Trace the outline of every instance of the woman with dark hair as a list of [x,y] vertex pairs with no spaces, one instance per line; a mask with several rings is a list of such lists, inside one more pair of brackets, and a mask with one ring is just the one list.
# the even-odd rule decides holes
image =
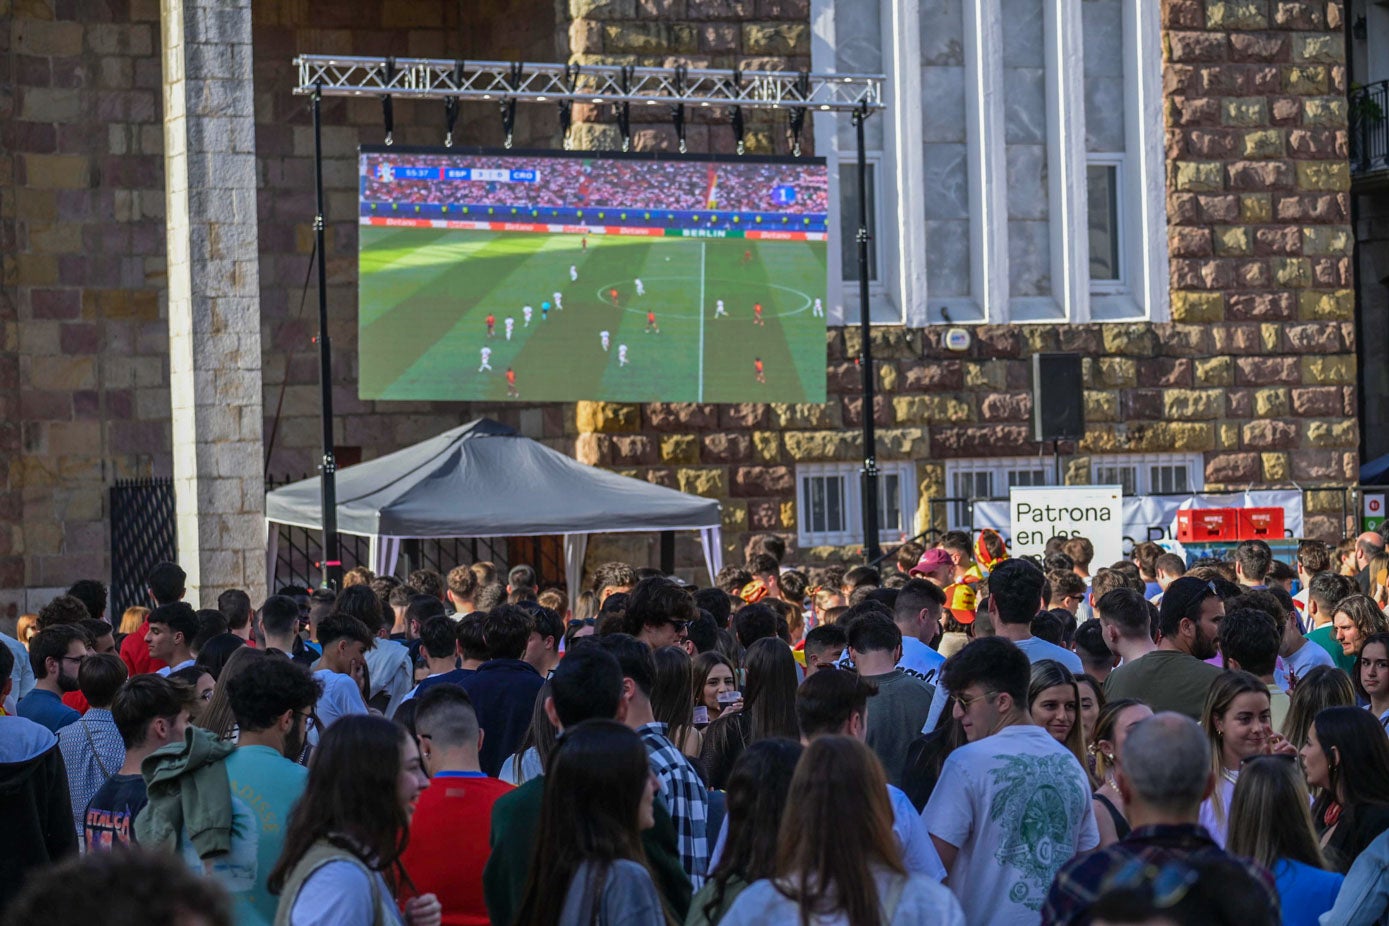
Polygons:
[[654,798],[659,786],[640,736],[623,724],[610,720],[588,720],[566,729],[547,765],[539,822],[522,904],[515,922],[529,926],[666,926],[667,920],[642,847],[640,831],[654,827]]
[[246,641],[238,635],[229,632],[212,637],[204,644],[197,657],[196,664],[207,669],[215,680],[219,679],[224,666],[236,650],[244,646]]
[[[917,736],[909,746],[900,790],[907,794],[919,814],[924,809],[940,777],[945,761],[953,751],[968,742],[963,725],[948,707],[933,732]],[[937,688],[938,692],[944,695],[944,689]]]
[[1382,832],[1389,828],[1389,742],[1377,720],[1365,711],[1353,706],[1326,709],[1317,715],[1309,732],[1308,741],[1300,753],[1308,785],[1321,790],[1312,808],[1313,821],[1326,859],[1341,873],[1346,873],[1357,856]]
[[1310,802],[1302,774],[1292,756],[1256,756],[1245,763],[1231,801],[1227,850],[1234,855],[1249,858],[1266,868],[1274,876],[1285,926],[1316,926],[1320,916],[1334,905],[1343,877],[1329,870],[1319,848],[1308,809]]
[[1389,730],[1389,633],[1375,633],[1365,639],[1352,678],[1357,695],[1366,705],[1372,715],[1376,717],[1382,726]]
[[724,700],[737,690],[737,675],[735,665],[723,654],[715,650],[698,654],[692,661],[692,687],[695,712],[702,707],[707,711],[707,723],[711,723],[728,711],[742,710],[742,700],[730,701]]
[[690,656],[680,646],[667,646],[656,649],[653,654],[655,672],[650,700],[655,721],[667,724],[669,740],[685,755],[693,758],[699,756],[702,745],[702,733],[693,725],[694,707],[690,694],[692,672]]
[[358,584],[345,586],[338,594],[332,610],[349,615],[361,621],[374,636],[383,623],[383,617],[380,600],[367,584]]
[[213,733],[218,739],[236,740],[236,721],[231,709],[228,691],[230,682],[256,660],[267,658],[264,652],[250,647],[241,647],[231,654],[223,668],[205,708],[194,724]]
[[557,732],[545,711],[545,701],[550,695],[550,684],[547,680],[537,693],[529,726],[519,746],[518,752],[505,760],[497,777],[515,787],[543,774],[557,739]]
[[432,893],[407,901],[403,920],[393,899],[407,877],[399,865],[417,797],[429,785],[414,740],[404,728],[377,716],[351,715],[340,718],[324,732],[310,764],[307,786],[291,813],[282,853],[268,880],[268,890],[280,897],[276,921],[279,926],[381,926],[404,923],[408,926],[437,926],[441,922],[440,905]]
[[1101,711],[1095,725],[1095,740],[1088,747],[1094,766],[1092,776],[1094,810],[1102,849],[1126,837],[1132,828],[1127,820],[1125,802],[1116,780],[1116,761],[1129,729],[1139,722],[1154,715],[1152,710],[1139,699],[1118,699],[1107,704]]
[[170,673],[169,678],[186,683],[191,691],[191,698],[189,704],[190,724],[200,727],[199,720],[208,707],[213,696],[215,688],[215,679],[206,667],[195,664]]
[[[943,926],[964,926],[962,907],[948,889],[929,876],[907,874],[893,829],[893,815],[881,762],[866,745],[853,737],[829,735],[816,738],[803,752],[790,785],[800,811],[784,814],[779,828],[775,875],[746,887],[719,922],[723,926],[761,926],[788,923],[846,926],[904,926],[928,923]],[[840,815],[826,810],[841,803],[847,795],[854,795],[856,812]]]
[[710,787],[719,790],[725,789],[733,764],[747,745],[758,740],[778,736],[798,740],[800,734],[795,712],[797,677],[794,657],[789,647],[778,638],[763,638],[754,642],[747,651],[743,709],[735,713],[726,713],[706,729],[701,757]]
[[726,801],[727,837],[722,854],[708,881],[694,897],[685,926],[713,926],[718,923],[741,892],[754,882],[772,877],[775,873],[777,837],[786,807],[793,775],[803,750],[800,742],[772,737],[753,744],[746,748],[735,764],[729,778]]

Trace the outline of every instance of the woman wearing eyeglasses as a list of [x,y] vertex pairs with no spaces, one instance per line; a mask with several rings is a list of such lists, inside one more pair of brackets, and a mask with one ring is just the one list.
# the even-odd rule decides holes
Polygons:
[[1341,873],[1347,872],[1357,856],[1381,833],[1389,829],[1389,742],[1377,720],[1365,711],[1354,707],[1341,707],[1324,710],[1315,719],[1306,744],[1300,753],[1308,785],[1321,790],[1312,809],[1313,822],[1327,860]]
[[1232,854],[1252,859],[1267,868],[1274,876],[1279,895],[1284,926],[1316,926],[1319,916],[1333,906],[1344,876],[1328,870],[1314,832],[1306,787],[1294,755],[1254,756],[1245,762],[1230,805],[1227,848]]
[[1211,747],[1212,771],[1216,778],[1215,790],[1201,805],[1200,820],[1216,843],[1224,848],[1228,827],[1229,809],[1243,761],[1253,756],[1276,753],[1293,754],[1293,749],[1282,736],[1273,731],[1269,693],[1266,684],[1252,674],[1241,671],[1227,671],[1217,678],[1207,696],[1202,722]]

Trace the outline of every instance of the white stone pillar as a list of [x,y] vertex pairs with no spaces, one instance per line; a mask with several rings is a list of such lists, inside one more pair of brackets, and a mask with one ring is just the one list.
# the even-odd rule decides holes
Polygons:
[[255,603],[265,598],[261,362],[250,0],[161,0],[172,427],[179,563],[188,574],[189,602],[206,607],[226,588],[243,588]]

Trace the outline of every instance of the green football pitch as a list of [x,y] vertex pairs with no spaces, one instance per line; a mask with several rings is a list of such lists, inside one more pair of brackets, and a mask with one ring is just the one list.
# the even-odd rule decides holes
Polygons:
[[[366,400],[576,401],[824,402],[826,394],[826,324],[814,303],[825,298],[826,242],[767,241],[602,235],[569,235],[361,226],[359,272],[359,395]],[[515,395],[509,395],[506,369],[516,371]],[[496,316],[494,335],[487,336],[487,315]],[[483,348],[490,349],[489,370],[481,369]],[[763,324],[756,324],[754,306],[761,303]],[[655,330],[648,330],[647,311],[655,312]],[[757,381],[756,362],[761,360],[765,382]],[[505,319],[513,319],[512,335],[506,336]],[[528,324],[522,307],[533,307]],[[721,299],[727,316],[716,314]],[[606,351],[600,334],[609,332]]]

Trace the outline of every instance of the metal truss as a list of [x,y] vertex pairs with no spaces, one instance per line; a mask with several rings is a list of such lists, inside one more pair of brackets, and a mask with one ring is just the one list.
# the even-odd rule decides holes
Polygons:
[[884,109],[882,75],[837,74],[784,71],[641,67],[614,65],[576,65],[435,59],[301,55],[293,60],[299,72],[295,95],[396,97],[421,99],[551,103],[712,106],[769,109],[869,112]]

